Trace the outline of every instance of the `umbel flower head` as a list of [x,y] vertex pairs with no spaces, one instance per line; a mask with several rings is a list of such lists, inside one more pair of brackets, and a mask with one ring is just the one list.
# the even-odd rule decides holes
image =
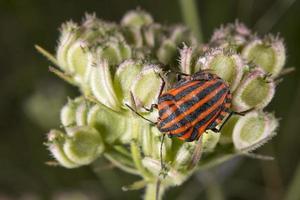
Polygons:
[[[61,34],[54,57],[40,47],[36,47],[57,66],[50,70],[63,79],[79,88],[80,96],[74,99],[69,99],[61,111],[61,123],[65,130],[51,130],[48,134],[47,146],[58,164],[67,168],[73,168],[91,164],[97,159],[105,158],[124,171],[141,177],[142,181],[124,188],[127,189],[137,189],[146,187],[146,199],[154,192],[157,179],[161,180],[160,198],[164,190],[171,186],[180,185],[197,170],[213,166],[233,157],[241,155],[254,155],[253,151],[277,134],[278,121],[274,115],[263,110],[274,97],[277,80],[285,63],[285,50],[282,39],[270,35],[262,37],[255,35],[244,25],[238,22],[224,26],[216,30],[208,44],[199,44],[193,35],[185,26],[179,25],[168,26],[159,24],[154,21],[151,15],[141,10],[127,12],[119,24],[99,20],[95,15],[86,15],[82,23],[67,22],[63,24],[60,30]],[[232,110],[236,112],[252,110],[243,116],[235,115],[228,120],[221,131],[217,133],[210,130],[203,133],[202,150],[203,155],[201,160],[194,169],[188,168],[197,142],[186,142],[173,138],[167,138],[161,143],[162,134],[155,126],[134,113],[127,105],[134,109],[142,116],[152,121],[157,121],[158,113],[157,109],[148,110],[152,104],[156,104],[163,84],[164,79],[166,83],[164,92],[171,88],[178,81],[172,72],[192,74],[201,70],[206,70],[217,75],[229,84],[232,95]],[[164,175],[162,175],[161,158],[164,162]]]

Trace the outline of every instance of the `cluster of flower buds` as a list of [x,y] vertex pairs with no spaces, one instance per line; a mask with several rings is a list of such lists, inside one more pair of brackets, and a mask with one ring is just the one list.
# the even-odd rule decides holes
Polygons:
[[[249,154],[275,135],[279,123],[273,115],[262,110],[271,102],[275,92],[276,81],[282,70],[285,60],[285,49],[282,40],[277,37],[269,36],[261,38],[255,35],[244,25],[238,22],[224,26],[216,30],[208,44],[198,44],[196,39],[186,27],[180,25],[172,26],[167,26],[155,23],[149,14],[140,10],[128,12],[122,19],[120,24],[111,23],[100,20],[93,15],[87,15],[83,22],[79,25],[73,22],[66,22],[61,29],[61,35],[55,57],[39,47],[39,50],[59,67],[51,70],[62,78],[78,87],[82,95],[68,102],[61,110],[61,121],[66,133],[56,130],[51,130],[48,135],[48,145],[51,153],[61,166],[72,168],[89,164],[95,160],[104,157],[124,171],[141,176],[145,184],[151,188],[160,177],[162,188],[181,184],[185,180],[197,169],[220,163],[220,161],[242,154]],[[219,134],[209,130],[203,135],[203,151],[204,155],[196,168],[192,171],[188,166],[191,161],[196,142],[185,142],[172,138],[166,138],[160,149],[162,135],[157,128],[131,110],[131,107],[146,118],[155,122],[158,117],[157,109],[149,110],[150,106],[156,103],[164,80],[166,81],[166,89],[170,88],[176,81],[172,73],[167,74],[166,71],[177,71],[188,74],[192,74],[200,70],[207,70],[217,75],[228,82],[233,97],[231,109],[236,112],[250,111],[243,116],[233,115]],[[164,176],[161,175],[161,158],[164,162]],[[138,184],[133,184],[130,188],[136,189]]]

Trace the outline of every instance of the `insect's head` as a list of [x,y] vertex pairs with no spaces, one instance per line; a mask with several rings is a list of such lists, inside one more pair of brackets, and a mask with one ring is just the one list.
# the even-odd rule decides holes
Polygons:
[[220,79],[220,77],[214,74],[210,71],[206,70],[201,70],[192,75],[192,79],[197,80],[207,80]]

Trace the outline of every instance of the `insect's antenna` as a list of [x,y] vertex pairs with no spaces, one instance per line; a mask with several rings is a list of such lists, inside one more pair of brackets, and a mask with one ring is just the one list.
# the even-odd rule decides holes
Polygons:
[[154,125],[156,125],[156,122],[154,122],[146,118],[139,113],[137,111],[127,104],[125,104],[129,109],[143,119],[149,122]]
[[[161,171],[159,175],[160,176],[162,174],[165,167],[163,161],[163,155],[162,150],[165,137],[166,134],[164,133],[162,136],[160,148],[160,157],[161,167]],[[158,200],[159,198],[160,187],[161,181],[159,177],[158,178],[156,185],[156,198],[154,199]],[[164,179],[164,174],[163,177]]]

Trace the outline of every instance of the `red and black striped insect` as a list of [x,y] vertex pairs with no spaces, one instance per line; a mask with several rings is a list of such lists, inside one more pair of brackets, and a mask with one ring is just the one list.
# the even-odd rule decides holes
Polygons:
[[[192,162],[190,168],[196,165],[201,155],[201,137],[204,132],[208,130],[211,130],[218,133],[232,114],[245,114],[243,113],[237,113],[230,110],[232,97],[230,91],[229,85],[222,79],[216,75],[206,71],[200,71],[192,75],[183,74],[184,76],[181,80],[176,83],[172,88],[165,92],[163,92],[165,83],[164,80],[158,99],[158,104],[152,105],[150,110],[153,108],[157,108],[159,112],[159,116],[157,122],[153,122],[139,114],[134,109],[127,105],[130,109],[146,120],[156,125],[159,130],[164,133],[162,140],[162,144],[166,133],[170,137],[175,137],[190,142],[197,140],[199,141],[193,156]],[[223,123],[221,121],[227,116]],[[220,125],[218,129],[216,127]]]
[[181,140],[184,140],[190,142],[196,140],[207,130],[220,131],[215,127],[222,122],[224,118],[232,113],[230,109],[231,105],[231,99],[232,99],[229,87],[227,83],[219,77],[206,71],[201,71],[192,75],[184,77],[171,89],[161,94],[158,99],[158,103],[157,107],[159,112],[159,117],[157,122],[157,126],[160,131],[167,134],[170,137],[177,137]]

